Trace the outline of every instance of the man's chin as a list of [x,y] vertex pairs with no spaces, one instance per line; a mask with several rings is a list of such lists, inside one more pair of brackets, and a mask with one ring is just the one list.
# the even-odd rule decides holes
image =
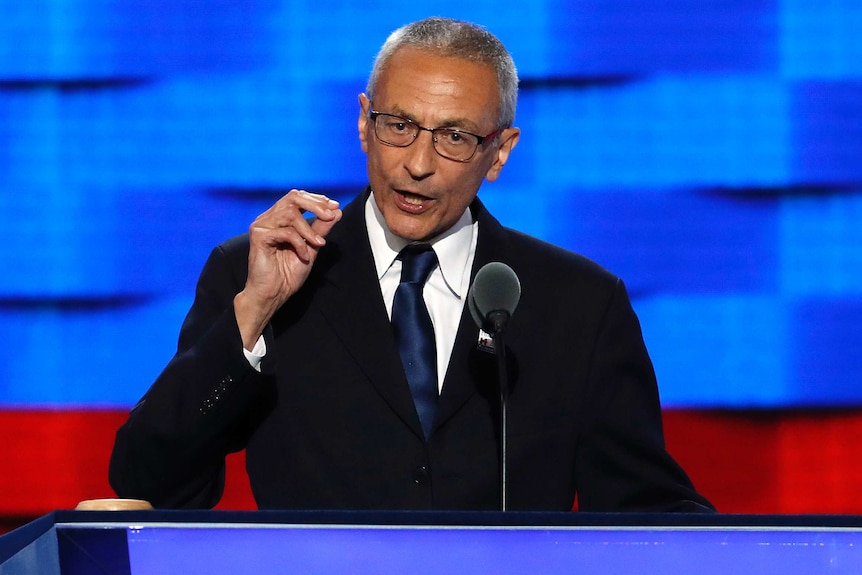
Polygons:
[[386,220],[386,224],[390,232],[401,238],[412,242],[430,239],[434,234],[433,229],[423,217],[404,214],[399,214],[396,216]]

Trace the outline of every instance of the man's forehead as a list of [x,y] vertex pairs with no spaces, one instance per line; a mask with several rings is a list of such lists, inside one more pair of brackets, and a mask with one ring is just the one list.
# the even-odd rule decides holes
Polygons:
[[433,121],[438,126],[463,126],[477,127],[476,122],[489,113],[494,119],[499,103],[499,95],[494,69],[489,65],[432,51],[404,47],[395,52],[381,72],[373,98],[373,105],[376,110],[399,115],[419,123]]

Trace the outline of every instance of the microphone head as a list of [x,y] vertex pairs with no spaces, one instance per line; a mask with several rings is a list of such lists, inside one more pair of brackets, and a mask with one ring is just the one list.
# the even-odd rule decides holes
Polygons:
[[497,312],[502,312],[505,320],[513,314],[520,298],[521,292],[520,282],[515,272],[506,264],[499,262],[491,262],[482,267],[478,272],[468,293],[468,306],[475,321],[479,327],[489,333],[494,333],[493,325],[489,325],[489,316]]

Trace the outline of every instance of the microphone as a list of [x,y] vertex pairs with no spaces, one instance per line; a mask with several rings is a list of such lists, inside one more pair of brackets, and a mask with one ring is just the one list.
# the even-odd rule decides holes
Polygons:
[[481,329],[493,336],[494,352],[496,356],[500,399],[500,464],[501,510],[506,512],[508,507],[507,418],[507,403],[509,392],[505,352],[504,331],[507,323],[518,304],[521,294],[520,282],[514,271],[508,265],[498,262],[491,262],[482,267],[478,272],[468,293],[467,303],[474,320]]
[[515,272],[506,264],[499,262],[491,262],[482,267],[478,272],[468,293],[467,303],[472,316],[477,325],[483,330],[493,336],[501,334],[518,304],[521,293],[520,282]]

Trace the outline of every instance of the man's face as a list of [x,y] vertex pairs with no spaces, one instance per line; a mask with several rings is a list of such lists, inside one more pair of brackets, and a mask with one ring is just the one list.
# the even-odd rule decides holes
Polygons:
[[[360,97],[359,133],[362,149],[366,152],[369,181],[377,204],[390,230],[396,235],[412,241],[429,240],[454,225],[474,198],[484,178],[495,180],[520,134],[517,128],[505,129],[498,138],[484,141],[469,162],[457,162],[441,156],[434,150],[431,132],[422,131],[409,147],[394,147],[379,142],[374,131],[374,124],[368,117],[372,104],[363,93]],[[498,82],[492,67],[460,59],[445,57],[413,48],[400,48],[390,59],[378,79],[373,104],[374,111],[405,117],[426,128],[453,127],[482,136],[496,131],[499,112]]]

